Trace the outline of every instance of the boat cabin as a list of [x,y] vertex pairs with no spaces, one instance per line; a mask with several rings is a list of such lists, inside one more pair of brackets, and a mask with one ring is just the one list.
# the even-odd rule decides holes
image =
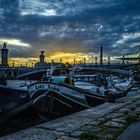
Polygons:
[[57,83],[65,83],[70,85],[74,85],[74,81],[75,82],[73,77],[67,76],[51,76],[53,77],[49,77],[47,81]]

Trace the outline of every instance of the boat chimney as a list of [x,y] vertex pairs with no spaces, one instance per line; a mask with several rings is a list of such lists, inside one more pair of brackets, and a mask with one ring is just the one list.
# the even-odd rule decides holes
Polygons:
[[109,61],[111,61],[111,57],[109,55],[108,57],[108,64],[109,66],[111,62]]
[[124,59],[125,61],[125,55],[123,55],[122,58],[123,59],[122,64],[125,64]]
[[98,64],[97,60],[98,62],[98,57],[96,55],[95,57],[95,64],[96,66]]

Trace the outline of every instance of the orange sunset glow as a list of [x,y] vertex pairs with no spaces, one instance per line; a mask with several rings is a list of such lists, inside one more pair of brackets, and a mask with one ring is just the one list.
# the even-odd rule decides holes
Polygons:
[[[76,61],[76,63],[81,63],[79,62],[83,63],[84,62],[84,58],[85,59],[87,63],[91,63],[91,56],[87,54],[81,53],[73,53],[57,52],[52,55],[48,56],[47,55],[46,51],[45,53],[45,57],[46,55],[45,60],[47,62],[52,62],[50,61],[54,60],[54,62],[60,62],[60,58],[61,60],[61,62],[65,64],[67,62],[71,64],[75,63],[74,62],[74,58]],[[14,64],[14,67],[21,66],[26,66],[30,67],[35,66],[33,65],[39,61],[39,57],[37,58],[38,57],[30,58],[32,57],[28,57],[26,58],[9,58],[9,66],[11,66],[11,68]]]

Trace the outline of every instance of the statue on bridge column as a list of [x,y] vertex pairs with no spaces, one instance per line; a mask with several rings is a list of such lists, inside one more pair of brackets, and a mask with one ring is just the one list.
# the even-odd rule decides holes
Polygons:
[[3,47],[4,48],[6,48],[7,42],[4,42]]

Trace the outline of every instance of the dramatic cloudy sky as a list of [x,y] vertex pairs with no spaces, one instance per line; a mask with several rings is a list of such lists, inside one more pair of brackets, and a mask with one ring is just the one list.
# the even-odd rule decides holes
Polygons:
[[10,50],[10,57],[24,58],[25,57],[38,57],[40,50],[45,50],[48,57],[52,59],[64,57],[67,59],[70,57],[79,57],[86,56],[87,58],[92,55],[98,55],[99,50],[101,43],[104,47],[105,55],[118,56],[132,53],[137,55],[139,51],[140,41],[140,4],[139,0],[0,0],[0,45],[4,41],[8,42],[8,47]]

